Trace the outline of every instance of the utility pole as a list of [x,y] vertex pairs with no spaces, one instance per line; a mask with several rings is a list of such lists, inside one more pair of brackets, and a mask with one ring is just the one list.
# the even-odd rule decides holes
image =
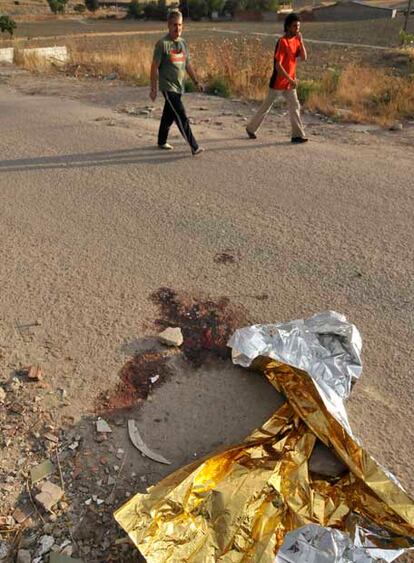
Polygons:
[[407,33],[409,20],[412,8],[412,4],[413,0],[408,0],[408,5],[406,14],[405,19],[404,27],[403,29],[405,33],[406,31]]

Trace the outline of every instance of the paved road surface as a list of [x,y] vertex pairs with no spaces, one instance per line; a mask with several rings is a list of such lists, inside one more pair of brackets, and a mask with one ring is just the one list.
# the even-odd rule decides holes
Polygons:
[[[113,385],[125,357],[125,345],[146,334],[157,312],[147,296],[162,285],[199,295],[226,296],[247,309],[251,322],[267,322],[302,317],[328,308],[343,312],[361,328],[365,344],[365,373],[349,404],[352,423],[373,454],[400,477],[413,494],[412,454],[414,419],[412,388],[413,238],[413,149],[388,140],[360,134],[361,142],[345,142],[338,127],[338,137],[315,136],[307,146],[290,146],[286,131],[273,133],[267,128],[257,142],[248,142],[239,128],[196,129],[208,151],[200,159],[193,159],[178,138],[175,151],[166,155],[152,148],[157,120],[124,116],[124,126],[108,126],[104,119],[119,119],[110,109],[60,96],[24,95],[0,84],[0,206],[1,368],[6,375],[11,368],[39,359],[52,385],[67,388],[72,406],[81,414],[91,409],[96,393]],[[39,319],[42,324],[25,340],[15,329],[16,322],[29,323]],[[235,263],[217,264],[214,257],[223,251],[235,257]],[[227,383],[216,378],[212,395],[224,397]],[[189,98],[189,105],[201,104],[194,98]],[[236,417],[238,406],[230,405]],[[268,300],[257,299],[266,293]]]

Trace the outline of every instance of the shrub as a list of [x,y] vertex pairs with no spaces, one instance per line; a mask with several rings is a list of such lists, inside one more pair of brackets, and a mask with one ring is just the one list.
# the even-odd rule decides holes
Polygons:
[[297,91],[298,97],[301,103],[301,104],[305,104],[308,100],[311,94],[321,91],[322,86],[320,81],[310,80],[303,80],[298,82]]
[[403,30],[400,30],[399,35],[401,42],[402,46],[410,46],[414,45],[414,34],[412,33],[408,33]]
[[68,0],[48,0],[48,3],[51,10],[54,14],[63,13],[64,13],[66,5],[66,4]]
[[127,12],[129,17],[135,18],[138,19],[144,17],[144,8],[142,4],[139,0],[131,0],[130,4],[128,6],[128,10]]
[[85,4],[87,9],[92,12],[94,12],[98,10],[99,6],[99,0],[85,0]]
[[84,13],[86,10],[86,6],[83,4],[76,4],[73,9],[74,9],[75,12],[80,13]]
[[8,16],[4,15],[0,15],[0,32],[6,32],[10,34],[12,36],[16,27],[16,22]]
[[231,96],[231,89],[229,83],[227,79],[223,77],[215,77],[210,80],[208,84],[206,89],[206,93],[217,96],[228,98]]

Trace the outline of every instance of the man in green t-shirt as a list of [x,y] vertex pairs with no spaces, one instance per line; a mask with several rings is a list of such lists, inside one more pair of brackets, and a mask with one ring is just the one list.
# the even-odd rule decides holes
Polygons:
[[158,135],[158,145],[160,149],[169,150],[173,148],[167,141],[169,130],[173,122],[175,122],[184,138],[189,143],[193,155],[198,155],[204,151],[198,144],[193,135],[181,98],[184,91],[184,80],[186,71],[201,92],[202,88],[197,79],[193,68],[191,64],[189,51],[186,42],[181,37],[183,25],[182,13],[175,9],[168,15],[168,25],[169,33],[156,43],[151,70],[151,86],[150,99],[155,102],[157,94],[157,81],[159,84],[159,88],[165,99],[165,103]]

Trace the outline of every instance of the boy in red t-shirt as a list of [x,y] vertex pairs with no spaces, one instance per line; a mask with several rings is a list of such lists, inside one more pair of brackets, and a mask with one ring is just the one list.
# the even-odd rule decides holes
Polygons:
[[292,129],[292,143],[303,143],[307,141],[304,130],[300,114],[300,105],[297,94],[296,65],[296,59],[299,57],[306,62],[307,54],[300,31],[300,19],[297,14],[291,13],[286,18],[284,24],[285,35],[278,40],[276,44],[274,58],[274,69],[269,86],[269,93],[256,114],[246,127],[246,131],[250,139],[256,139],[256,133],[261,125],[264,118],[270,110],[279,92],[282,93],[288,105]]

